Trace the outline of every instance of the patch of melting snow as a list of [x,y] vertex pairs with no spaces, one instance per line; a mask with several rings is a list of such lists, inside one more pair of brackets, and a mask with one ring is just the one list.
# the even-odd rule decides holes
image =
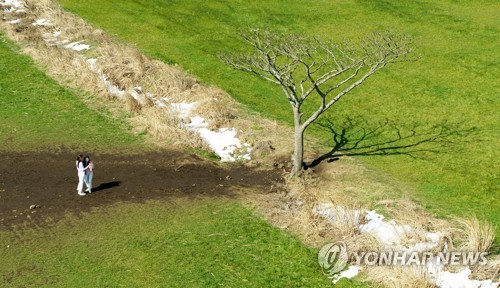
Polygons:
[[2,6],[11,6],[18,7],[16,8],[22,7],[22,3],[18,0],[3,0],[0,4]]
[[117,97],[122,97],[125,95],[125,91],[120,89],[119,87],[113,84],[109,81],[108,81],[106,76],[100,72],[100,71],[97,67],[97,59],[95,58],[91,58],[86,60],[87,63],[90,69],[99,76],[99,78],[105,85],[109,93]]
[[171,103],[172,108],[176,111],[181,119],[188,117],[191,113],[197,106],[197,103],[195,102],[189,103],[182,101],[184,102],[178,103]]
[[[429,251],[438,245],[440,239],[442,234],[439,232],[429,232],[412,229],[409,225],[397,225],[394,220],[384,221],[384,216],[379,214],[374,211],[349,210],[339,206],[335,206],[330,203],[320,203],[313,208],[313,213],[321,216],[333,223],[336,221],[341,221],[347,217],[351,217],[355,223],[360,223],[361,216],[365,215],[365,223],[359,225],[360,232],[365,233],[369,233],[375,236],[379,242],[389,248],[399,251],[414,252],[420,252]],[[496,283],[491,280],[471,280],[470,277],[471,272],[468,266],[461,272],[454,273],[442,270],[443,265],[439,263],[439,258],[435,257],[427,262],[427,269],[431,278],[435,280],[436,285],[441,288],[498,288],[500,283]],[[345,278],[348,274],[352,278],[359,272],[360,266],[353,265],[344,271],[334,277],[334,283],[340,279]],[[408,247],[401,244],[401,238],[407,235],[418,235],[420,239],[425,239],[425,242],[420,242]]]
[[[195,102],[191,103],[182,102],[180,103],[170,103],[173,109],[178,112],[179,118],[183,119],[189,117],[190,121],[189,123],[183,125],[186,129],[194,131],[200,135],[200,136],[221,159],[222,162],[231,162],[242,159],[249,160],[251,159],[251,149],[250,145],[246,143],[242,144],[240,140],[236,137],[238,132],[233,128],[221,128],[216,131],[213,131],[207,128],[208,124],[204,118],[199,116],[190,116],[191,112],[197,107],[198,103]],[[244,153],[237,153],[242,151]]]
[[136,86],[130,91],[130,95],[137,100],[138,100],[142,97],[148,97],[152,98],[152,94],[150,93],[144,93],[142,87],[140,86]]
[[90,69],[94,72],[98,71],[97,70],[96,63],[97,65],[97,59],[95,58],[90,58],[86,60],[87,64],[88,64]]
[[131,92],[130,90],[130,94],[134,99],[138,100],[140,99],[140,95],[134,88]]
[[164,104],[164,102],[162,101],[157,99],[153,99],[153,101],[155,105],[156,106],[162,108],[168,107]]
[[100,78],[104,83],[105,84],[108,91],[113,95],[120,98],[124,96],[125,95],[125,91],[120,89],[119,87],[113,84],[109,81],[108,81],[106,77],[102,75]]
[[454,273],[446,271],[441,271],[437,276],[436,285],[441,288],[498,288],[500,283],[496,283],[491,280],[470,280],[471,271],[469,267],[467,267],[460,272]]
[[192,129],[196,129],[203,128],[208,126],[208,124],[205,120],[205,119],[199,116],[195,116],[193,117],[189,117],[191,123],[185,124],[185,127]]
[[18,12],[16,13],[21,13],[26,12],[22,9],[18,9],[23,7],[23,3],[21,1],[15,0],[2,0],[4,1],[0,2],[0,6],[4,7],[8,7],[7,8],[3,10],[7,13]]
[[[349,210],[339,206],[335,206],[330,203],[320,203],[314,207],[313,212],[327,219],[333,223],[338,220],[342,221],[349,217],[357,224],[361,233],[369,233],[376,237],[379,242],[390,248],[395,248],[401,251],[411,252],[416,251],[420,252],[431,249],[437,245],[441,235],[439,232],[435,233],[414,230],[408,225],[397,225],[394,220],[384,221],[385,217],[373,211]],[[422,242],[406,247],[401,242],[401,237],[417,235],[428,241]],[[361,220],[364,214],[364,221]]]
[[70,42],[69,39],[62,39],[64,40],[56,41],[57,46],[58,45],[62,45],[66,44]]
[[17,24],[21,22],[21,19],[18,18],[18,19],[7,21],[7,23],[12,24],[12,25]]
[[33,26],[46,26],[53,25],[50,22],[50,20],[43,19],[39,19],[32,23]]
[[90,45],[86,44],[82,44],[83,41],[75,41],[77,42],[73,42],[64,46],[65,48],[74,50],[75,51],[79,51],[88,50],[90,49]]
[[[240,159],[250,160],[250,146],[246,143],[242,145],[239,139],[236,137],[237,133],[235,129],[222,128],[217,131],[213,131],[203,127],[195,128],[195,130],[208,144],[213,151],[220,157],[222,162],[231,162]],[[246,153],[242,155],[236,156],[238,149],[246,149]]]
[[[425,232],[419,231],[415,231],[408,225],[397,225],[394,220],[384,221],[384,216],[379,214],[374,211],[368,211],[366,217],[367,223],[359,226],[362,233],[369,233],[375,236],[379,241],[381,243],[387,246],[392,247],[396,246],[400,248],[407,248],[407,250],[411,250],[411,247],[402,247],[401,242],[401,237],[410,236],[417,234],[422,234]],[[430,243],[417,243],[421,245],[413,246],[416,248],[418,247],[423,248],[428,247],[432,248],[438,244],[437,240],[436,242]],[[425,235],[425,239],[430,238]],[[430,237],[431,240],[434,238]]]
[[336,284],[340,279],[345,278],[350,279],[358,275],[360,271],[362,268],[359,266],[355,265],[351,265],[345,270],[333,276],[333,281],[332,279],[333,284]]

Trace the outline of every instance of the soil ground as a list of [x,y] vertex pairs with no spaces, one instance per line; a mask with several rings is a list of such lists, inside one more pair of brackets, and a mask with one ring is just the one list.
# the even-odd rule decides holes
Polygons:
[[[97,207],[104,207],[120,202],[142,202],[152,199],[167,199],[171,197],[195,197],[201,195],[212,197],[224,196],[229,197],[234,196],[236,187],[252,187],[268,191],[276,181],[282,181],[281,172],[277,170],[267,171],[259,171],[248,167],[232,165],[230,169],[182,152],[166,151],[137,155],[115,154],[91,155],[95,165],[93,192],[84,196],[78,196],[76,189],[78,180],[75,165],[76,154],[68,152],[52,153],[0,153],[0,229],[10,229],[21,224],[29,226],[36,226],[48,223],[47,219],[59,220],[68,212],[77,215],[82,212],[88,212]],[[29,209],[34,204],[36,209]]]

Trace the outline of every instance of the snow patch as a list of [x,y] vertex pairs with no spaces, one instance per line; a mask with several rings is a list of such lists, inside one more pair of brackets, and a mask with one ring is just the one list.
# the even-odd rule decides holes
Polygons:
[[48,26],[53,25],[50,22],[50,20],[43,19],[39,19],[37,20],[33,23],[31,24],[34,26]]
[[[251,150],[247,143],[241,144],[240,140],[236,137],[237,133],[235,129],[222,128],[217,131],[212,131],[208,129],[203,127],[195,128],[195,130],[207,143],[212,150],[220,157],[222,162],[232,162],[240,159],[251,160],[250,154]],[[236,156],[239,149],[243,149],[247,152],[245,154]]]
[[353,266],[349,266],[348,269],[345,270],[333,276],[333,281],[332,279],[333,284],[336,284],[340,279],[345,278],[350,279],[358,275],[360,271],[362,268],[361,267],[356,265],[351,265]]
[[358,210],[352,210],[346,209],[341,206],[335,206],[329,203],[320,203],[313,208],[313,213],[323,217],[330,221],[332,224],[336,221],[349,221],[349,219],[355,223],[360,223],[360,219],[364,211]]
[[[354,223],[358,223],[358,228],[361,233],[369,233],[376,237],[379,242],[388,248],[395,249],[399,251],[413,252],[415,251],[420,252],[429,250],[435,247],[438,243],[441,235],[439,232],[433,233],[416,230],[407,225],[398,225],[394,220],[384,221],[385,217],[373,211],[359,210],[350,210],[340,206],[335,206],[330,203],[320,203],[313,208],[313,213],[321,216],[333,223],[336,221],[349,221]],[[414,238],[425,239],[425,242],[417,242],[410,246],[403,245],[401,239],[403,238]]]
[[197,107],[197,103],[195,102],[191,103],[187,103],[183,101],[184,102],[178,103],[171,103],[172,108],[176,111],[181,119],[185,118],[189,116],[192,110],[193,110]]
[[23,9],[19,9],[23,7],[23,3],[21,1],[15,0],[5,0],[1,2],[0,1],[0,6],[5,7],[4,10],[4,12],[8,13],[12,13],[14,12],[19,13],[23,13],[26,11]]
[[3,6],[12,6],[17,8],[22,7],[23,3],[18,0],[3,0],[3,2],[0,2],[0,5]]
[[124,96],[125,95],[125,91],[120,89],[119,87],[113,84],[109,81],[108,81],[106,76],[97,68],[97,61],[99,61],[95,58],[91,58],[86,60],[87,63],[91,71],[92,71],[97,74],[106,87],[107,91],[111,94],[119,98]]
[[13,24],[11,25],[17,24],[21,22],[21,19],[18,18],[18,19],[7,21],[8,24]]
[[442,271],[438,274],[437,278],[436,285],[441,288],[498,288],[500,283],[495,283],[491,280],[470,280],[471,271],[469,267],[466,268],[460,272],[454,273],[446,271]]
[[77,42],[73,42],[64,46],[65,48],[74,50],[75,51],[79,51],[79,52],[84,50],[88,50],[90,49],[90,45],[86,44],[82,44],[83,41],[75,41]]
[[204,118],[200,116],[190,116],[192,112],[199,104],[195,102],[190,103],[182,102],[180,103],[170,103],[173,109],[177,112],[180,119],[189,118],[189,123],[183,125],[186,129],[197,132],[200,136],[221,159],[222,162],[231,162],[242,159],[247,160],[251,160],[251,149],[250,145],[246,143],[242,144],[240,140],[237,137],[237,131],[233,128],[221,128],[216,131],[213,131],[207,128],[208,124]]
[[[391,249],[396,251],[413,252],[422,252],[429,251],[437,246],[442,235],[440,232],[428,232],[414,229],[408,225],[397,225],[394,220],[384,221],[385,217],[373,211],[355,210],[349,210],[340,206],[335,206],[330,203],[320,203],[313,208],[313,213],[323,217],[333,223],[336,221],[353,221],[358,224],[359,229],[361,233],[369,233],[375,236],[381,244],[385,245],[385,248]],[[489,280],[478,281],[470,279],[471,270],[467,267],[461,272],[455,273],[444,271],[437,256],[427,262],[427,269],[431,278],[435,280],[436,285],[441,288],[498,288],[500,284]],[[350,266],[347,270],[342,272],[334,277],[334,283],[347,275],[353,277],[359,272],[360,266]],[[424,242],[418,242],[410,246],[403,245],[401,239],[406,237],[420,239]],[[345,218],[350,216],[350,220]],[[364,221],[360,221],[363,219],[364,214]]]

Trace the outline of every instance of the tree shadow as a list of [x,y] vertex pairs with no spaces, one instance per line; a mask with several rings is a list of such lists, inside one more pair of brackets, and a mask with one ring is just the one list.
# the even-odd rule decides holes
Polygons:
[[120,184],[123,182],[119,181],[113,181],[111,182],[103,183],[96,187],[92,189],[93,194],[95,192],[96,192],[104,190],[109,189],[120,186]]
[[326,144],[331,150],[315,159],[310,163],[305,165],[305,169],[315,167],[324,161],[332,162],[337,160],[344,156],[378,156],[401,155],[410,157],[414,159],[429,159],[433,154],[446,153],[459,150],[464,142],[476,141],[478,132],[477,127],[463,127],[459,124],[451,124],[446,122],[436,125],[429,125],[425,126],[417,124],[407,127],[399,127],[393,124],[388,120],[375,123],[371,123],[365,120],[355,120],[348,118],[339,125],[335,125],[331,119],[320,121],[314,124],[331,134],[331,138]]

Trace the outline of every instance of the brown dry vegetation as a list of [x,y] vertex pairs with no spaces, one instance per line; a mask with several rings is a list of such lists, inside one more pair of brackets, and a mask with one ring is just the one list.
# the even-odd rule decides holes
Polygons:
[[488,265],[483,266],[479,265],[478,265],[471,267],[472,275],[473,275],[479,280],[486,280],[490,279],[494,282],[499,282],[500,280],[500,255],[495,255],[488,258]]
[[[377,175],[361,166],[354,165],[351,159],[344,159],[337,162],[334,169],[326,169],[330,164],[324,163],[317,167],[316,171],[307,171],[305,177],[298,179],[288,179],[287,183],[281,187],[274,187],[266,194],[244,193],[244,199],[251,202],[268,221],[301,239],[305,244],[318,248],[328,242],[343,241],[350,251],[379,251],[384,248],[373,235],[360,232],[353,212],[345,214],[345,210],[359,210],[366,209],[366,204],[358,201],[360,193],[371,193],[375,204],[399,224],[408,224],[416,231],[441,232],[441,240],[432,252],[442,252],[445,247],[452,251],[456,245],[467,251],[486,251],[477,249],[484,247],[490,247],[494,231],[488,223],[478,221],[473,217],[456,221],[450,221],[436,218],[424,209],[408,199],[391,200],[396,187],[377,181]],[[426,270],[412,267],[384,267],[376,266],[362,268],[367,279],[384,287],[436,287]],[[489,257],[487,266],[471,266],[472,277],[479,280],[492,279],[497,281],[500,267],[497,256]],[[334,207],[342,207],[340,221],[333,224],[312,212],[317,203],[332,203]],[[404,233],[400,237],[401,243],[409,246],[425,240],[416,233]],[[449,271],[457,273],[466,267],[449,267]],[[350,185],[357,183],[356,188]]]
[[[134,114],[130,122],[137,132],[148,131],[152,142],[162,146],[190,147],[208,149],[205,143],[195,134],[181,128],[182,121],[167,102],[198,102],[195,114],[205,118],[212,129],[228,126],[237,128],[241,141],[249,143],[256,149],[258,157],[247,164],[253,166],[265,166],[274,165],[286,172],[289,168],[292,144],[287,136],[292,134],[290,128],[262,118],[258,114],[249,112],[226,93],[217,88],[200,85],[196,79],[178,68],[144,56],[138,49],[110,37],[100,30],[92,27],[79,18],[62,10],[53,0],[27,1],[29,12],[23,16],[22,23],[14,25],[0,22],[2,30],[22,47],[23,52],[32,57],[39,66],[60,83],[73,89],[81,89],[104,100],[109,109],[118,109]],[[308,170],[301,179],[288,179],[286,185],[272,187],[270,191],[241,190],[242,200],[251,205],[272,224],[297,236],[307,245],[318,247],[328,242],[343,240],[351,250],[375,251],[380,249],[380,245],[374,236],[360,233],[353,215],[347,214],[342,221],[333,224],[312,212],[317,203],[327,202],[349,210],[361,210],[369,205],[377,207],[401,224],[408,224],[421,231],[443,231],[442,243],[435,249],[442,250],[446,243],[449,247],[455,243],[463,249],[487,251],[493,240],[494,231],[489,224],[472,219],[454,223],[436,218],[411,201],[405,199],[407,187],[397,184],[370,170],[352,158],[343,158],[333,164],[323,163],[314,169]],[[365,270],[369,279],[388,287],[434,287],[429,281],[427,273],[395,268],[376,267]],[[93,48],[82,53],[62,48],[54,41],[44,41],[43,34],[61,31],[63,36],[71,41],[85,40]],[[498,277],[500,262],[497,256],[488,266],[472,269],[476,277]],[[120,98],[110,94],[97,69],[114,85],[125,91],[125,96]],[[52,26],[36,27],[30,24],[40,18],[50,19]],[[410,235],[401,235],[406,244],[421,240]],[[92,67],[86,60],[92,58],[97,59],[96,67]],[[139,95],[138,100],[130,95],[133,91]],[[163,103],[164,109],[154,104]],[[116,105],[116,100],[120,100],[121,105]],[[360,198],[371,203],[360,202]],[[315,156],[311,153],[306,158]]]
[[488,252],[492,246],[495,236],[495,229],[489,222],[481,221],[473,216],[471,216],[467,218],[459,218],[455,219],[457,228],[456,238],[460,240],[458,248],[463,251],[471,251]]
[[[170,107],[166,100],[171,103],[188,102],[197,102],[197,108],[193,113],[206,119],[209,129],[217,129],[223,127],[233,127],[241,131],[238,137],[252,145],[263,138],[276,143],[287,143],[280,139],[280,133],[269,133],[268,127],[274,127],[275,132],[284,129],[276,124],[249,113],[242,113],[243,108],[226,93],[217,88],[201,86],[197,80],[180,69],[145,56],[136,48],[108,36],[102,30],[94,28],[72,14],[62,10],[58,4],[51,0],[26,1],[28,13],[21,15],[21,23],[13,25],[2,22],[2,28],[9,37],[21,45],[23,52],[32,57],[39,66],[60,83],[73,89],[80,89],[108,101],[122,100],[123,111],[133,114],[131,122],[138,132],[142,132],[138,127],[146,129],[153,136],[150,140],[161,146],[180,145],[182,149],[187,147],[208,149],[203,142],[196,133],[186,132],[181,126],[181,122],[173,120],[172,110],[157,107],[153,109],[166,111],[157,113],[152,111],[156,101]],[[76,41],[91,45],[91,49],[79,52],[64,48],[65,44]],[[123,91],[124,96],[118,97],[109,92],[102,78],[103,76],[113,85]],[[45,26],[30,25],[38,19],[50,19],[50,24]],[[13,16],[4,13],[3,18],[10,21]],[[61,32],[59,39],[52,36],[54,32]],[[87,59],[95,59],[95,64],[90,64]],[[64,39],[70,40],[65,43],[58,43]],[[252,124],[259,122],[259,128]],[[172,127],[161,127],[168,124]],[[131,93],[139,96],[134,98]]]
[[378,283],[388,288],[435,288],[437,287],[433,282],[426,270],[419,267],[372,267],[366,271],[367,279],[375,283]]

